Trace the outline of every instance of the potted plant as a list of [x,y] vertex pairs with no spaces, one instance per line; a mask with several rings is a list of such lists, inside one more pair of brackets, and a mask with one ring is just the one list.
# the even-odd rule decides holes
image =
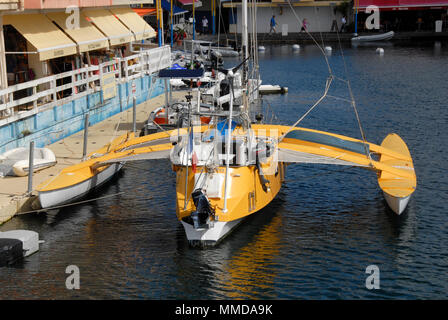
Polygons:
[[181,27],[176,27],[176,29],[174,31],[174,39],[178,45],[181,45],[183,39],[185,39],[187,35],[184,29],[180,28]]

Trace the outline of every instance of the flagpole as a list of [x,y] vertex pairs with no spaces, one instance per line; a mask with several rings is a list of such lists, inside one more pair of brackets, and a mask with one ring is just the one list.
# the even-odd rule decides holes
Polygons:
[[162,38],[160,14],[160,9],[161,5],[160,0],[156,0],[157,19],[158,35],[158,44],[160,48],[162,45]]
[[216,0],[212,0],[212,34],[215,35],[215,23],[216,7]]
[[195,40],[195,0],[193,0],[192,6],[193,5],[192,11],[193,17],[193,40]]
[[170,21],[171,27],[171,37],[170,35],[171,43],[171,49],[173,46],[173,33],[174,35],[173,26],[173,0],[169,1],[171,2]]

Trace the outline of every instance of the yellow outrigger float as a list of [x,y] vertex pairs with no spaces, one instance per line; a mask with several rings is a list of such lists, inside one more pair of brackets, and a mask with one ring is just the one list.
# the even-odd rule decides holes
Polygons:
[[[116,139],[113,143],[90,155],[89,159],[79,164],[66,168],[56,177],[39,187],[39,197],[43,208],[68,202],[86,193],[84,188],[82,194],[78,190],[80,185],[86,184],[92,188],[105,179],[98,179],[103,172],[110,170],[109,175],[117,171],[117,167],[128,161],[148,159],[170,159],[176,175],[177,207],[177,217],[184,227],[188,239],[192,245],[206,246],[216,244],[246,217],[257,212],[271,202],[279,192],[285,177],[285,168],[288,163],[316,163],[342,165],[360,167],[377,172],[379,184],[391,209],[399,215],[403,212],[411,195],[416,190],[416,177],[410,153],[402,139],[396,134],[389,134],[380,146],[340,135],[311,129],[265,124],[251,124],[237,115],[237,121],[226,119],[211,126],[199,126],[162,132],[136,138],[125,135]],[[69,193],[72,198],[63,197]]]

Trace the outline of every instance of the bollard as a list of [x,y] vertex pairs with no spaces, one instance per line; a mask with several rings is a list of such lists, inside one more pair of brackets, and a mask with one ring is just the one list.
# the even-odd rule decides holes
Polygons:
[[133,100],[133,128],[134,138],[136,135],[136,98],[134,95]]
[[88,134],[89,122],[89,113],[86,113],[85,117],[84,130],[83,147],[83,154],[82,159],[85,160],[87,153]]
[[33,180],[34,162],[34,141],[31,141],[30,144],[29,160],[28,183],[28,192],[29,196],[32,192],[33,190]]

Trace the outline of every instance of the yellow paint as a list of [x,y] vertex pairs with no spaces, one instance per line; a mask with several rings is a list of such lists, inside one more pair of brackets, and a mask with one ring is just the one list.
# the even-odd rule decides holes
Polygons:
[[[279,162],[279,169],[277,174],[265,175],[265,177],[269,182],[269,188],[263,189],[256,166],[238,167],[230,167],[227,207],[227,212],[223,213],[224,204],[225,184],[223,183],[222,187],[221,198],[209,198],[212,207],[215,211],[215,215],[218,216],[218,221],[232,221],[247,216],[260,210],[270,203],[278,193],[284,180],[284,164]],[[187,168],[177,166],[173,168],[177,172],[176,179],[177,205],[177,216],[179,220],[190,215],[196,209],[190,195],[194,190],[194,186],[195,176],[191,167],[188,167],[188,179],[187,206],[185,209],[185,184]],[[226,166],[218,167],[218,173],[225,175]],[[251,199],[250,194],[254,192],[255,198],[255,203],[250,203]],[[203,167],[197,167],[195,172],[200,173],[203,169]]]
[[410,196],[415,190],[417,185],[417,181],[413,164],[410,153],[404,141],[396,134],[389,134],[383,141],[381,145],[384,148],[393,150],[410,159],[405,161],[392,157],[386,154],[382,154],[380,158],[380,162],[392,167],[401,169],[408,172],[410,176],[408,177],[398,177],[387,171],[381,171],[378,175],[378,182],[381,189],[388,194],[394,197],[398,197],[400,198]]

